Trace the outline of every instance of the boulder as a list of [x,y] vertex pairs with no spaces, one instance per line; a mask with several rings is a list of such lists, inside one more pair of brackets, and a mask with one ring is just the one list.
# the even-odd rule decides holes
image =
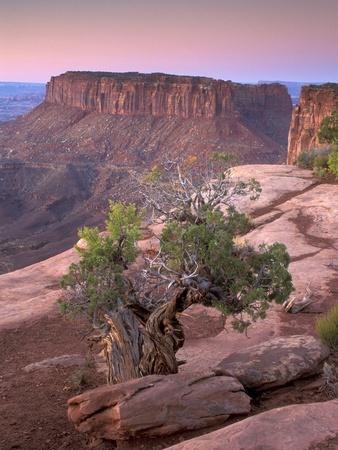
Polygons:
[[198,339],[216,336],[224,330],[224,317],[221,311],[214,308],[204,306],[200,304],[196,304],[190,306],[179,319],[184,328],[185,339]]
[[261,344],[246,348],[230,355],[221,361],[218,366],[214,369],[215,374],[235,377],[242,383],[245,388],[259,390],[264,390],[273,387],[284,385],[291,381],[299,378],[313,375],[319,373],[323,362],[330,354],[329,349],[319,340],[311,336],[307,336],[299,335],[300,336],[278,337]]
[[[221,429],[176,445],[169,447],[170,450],[222,450],[226,449],[237,450],[249,449],[254,450],[307,450],[329,439],[334,439],[338,433],[337,417],[338,411],[338,399],[326,402],[296,405],[292,405],[275,409],[250,417]],[[338,448],[325,446],[319,448]]]
[[250,400],[239,381],[231,377],[223,376],[216,377],[211,373],[196,373],[183,376],[179,374],[165,376],[159,375],[153,375],[110,386],[102,386],[96,389],[85,392],[73,398],[68,401],[68,416],[78,430],[95,438],[102,438],[112,440],[124,440],[136,437],[160,437],[182,431],[200,429],[210,426],[223,424],[232,415],[250,413]]

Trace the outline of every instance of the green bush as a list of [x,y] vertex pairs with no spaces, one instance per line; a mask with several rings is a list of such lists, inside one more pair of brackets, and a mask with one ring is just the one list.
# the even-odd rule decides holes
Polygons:
[[318,139],[320,143],[332,143],[338,139],[338,109],[336,109],[329,115],[323,118],[323,119],[320,126],[320,130],[318,133]]
[[327,173],[328,169],[328,155],[324,154],[320,154],[318,151],[318,153],[314,160],[313,169],[315,175],[321,178],[325,177]]
[[338,182],[338,144],[334,144],[336,145],[333,145],[332,150],[328,158],[328,166],[329,170],[335,177]]
[[317,155],[314,160],[313,168],[318,168],[323,169],[321,168],[327,169],[328,167],[328,156],[326,155]]
[[318,156],[316,151],[315,150],[312,150],[308,151],[302,151],[298,156],[296,162],[297,166],[301,168],[305,168],[312,169],[314,166],[314,162],[317,156]]
[[315,175],[319,177],[320,178],[324,178],[326,175],[328,171],[329,170],[323,167],[314,167],[313,171]]
[[321,340],[333,350],[338,350],[338,303],[326,314],[316,320],[316,329],[317,333]]

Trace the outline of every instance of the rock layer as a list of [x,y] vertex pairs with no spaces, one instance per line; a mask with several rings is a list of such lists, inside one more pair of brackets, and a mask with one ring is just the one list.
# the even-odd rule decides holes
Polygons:
[[303,86],[301,91],[300,102],[293,111],[289,133],[288,144],[288,153],[287,164],[293,164],[299,154],[303,151],[310,150],[313,146],[318,145],[317,133],[319,132],[321,122],[325,116],[329,115],[334,109],[338,108],[338,85],[329,83],[327,85],[317,86]]
[[242,386],[235,378],[222,376],[216,377],[209,373],[200,373],[187,376],[173,375],[164,376],[160,375],[152,375],[112,386],[103,386],[93,390],[85,392],[69,400],[68,416],[78,430],[95,437],[116,440],[123,440],[142,435],[150,437],[163,436],[182,431],[193,430],[224,423],[230,415],[247,414],[250,410],[250,398],[246,395]]
[[52,77],[47,86],[45,101],[49,103],[56,103],[91,111],[95,110],[101,113],[116,114],[123,116],[137,115],[168,116],[178,116],[184,118],[198,118],[205,117],[209,118],[248,114],[273,112],[288,115],[291,109],[291,100],[284,86],[277,84],[247,85],[201,77],[179,76],[159,74],[72,72],[68,72],[57,77]]
[[[338,413],[338,400],[333,400],[329,402],[298,405],[292,405],[268,411],[216,431],[170,447],[171,450],[222,450],[226,449],[237,450],[249,449],[254,450],[288,450],[292,449],[303,450],[325,448],[338,448],[330,446],[330,440],[337,436],[338,430],[336,418]],[[316,447],[322,443],[323,447]]]

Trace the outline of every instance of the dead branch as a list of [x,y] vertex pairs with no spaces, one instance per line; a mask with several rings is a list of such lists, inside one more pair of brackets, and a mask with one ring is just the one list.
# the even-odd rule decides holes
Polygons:
[[285,310],[285,312],[294,314],[299,312],[315,301],[310,298],[313,296],[313,292],[310,288],[310,284],[309,284],[306,289],[307,293],[304,296],[302,300],[297,302],[297,298],[295,296],[290,299],[289,299],[283,303],[283,306]]

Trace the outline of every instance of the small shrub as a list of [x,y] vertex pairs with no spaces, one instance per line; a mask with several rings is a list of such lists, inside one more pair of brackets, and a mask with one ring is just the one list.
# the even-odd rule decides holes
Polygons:
[[312,169],[314,165],[315,158],[317,157],[317,153],[314,149],[309,151],[302,151],[298,156],[296,162],[298,167]]
[[316,320],[316,331],[321,340],[327,345],[334,351],[338,350],[338,303],[326,314]]
[[313,163],[314,169],[323,169],[321,168],[327,169],[328,167],[328,155],[317,155],[314,160],[314,165]]
[[328,169],[321,167],[314,167],[313,171],[315,175],[319,177],[320,178],[324,178],[326,175],[328,171]]
[[93,380],[92,376],[88,370],[85,366],[84,366],[77,369],[70,378],[70,384],[72,388],[77,390],[79,389],[83,389],[88,388],[92,385],[93,381]]
[[334,175],[336,180],[338,181],[338,144],[335,144],[333,147],[328,159],[328,167],[330,172]]
[[321,152],[318,151],[317,155],[314,160],[313,166],[313,170],[315,175],[321,178],[325,177],[328,171],[328,154]]
[[327,379],[326,383],[325,390],[329,398],[338,398],[338,367],[336,367],[332,364],[328,364],[327,362],[324,363],[323,372],[323,376]]

